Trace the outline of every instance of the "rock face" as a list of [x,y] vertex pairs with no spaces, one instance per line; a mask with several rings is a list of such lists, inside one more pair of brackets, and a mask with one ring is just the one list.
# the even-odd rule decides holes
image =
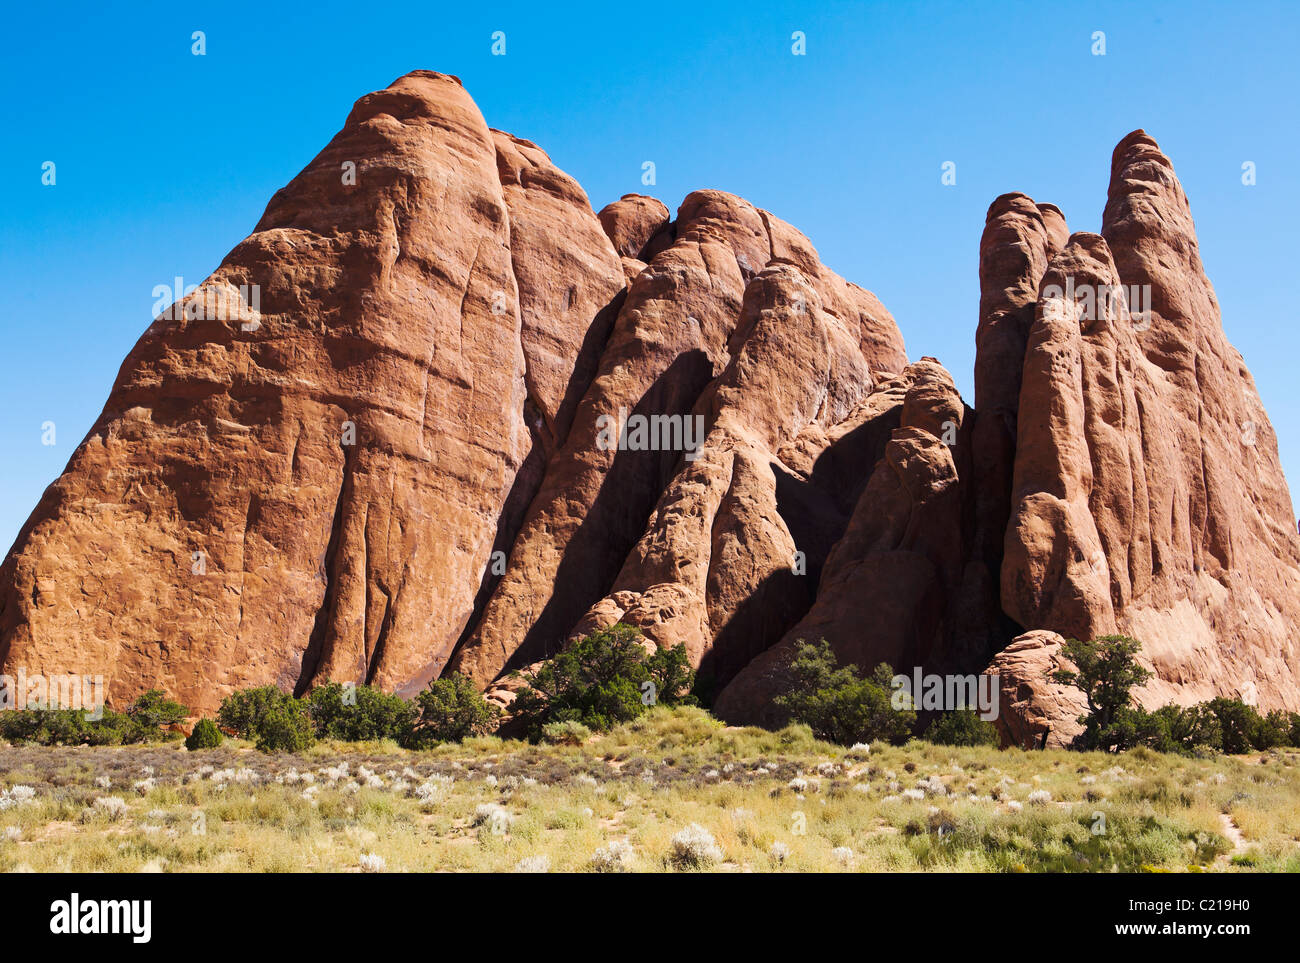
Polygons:
[[570,638],[620,621],[638,626],[653,645],[684,645],[717,712],[729,720],[780,723],[772,701],[798,641],[826,638],[841,658],[868,668],[998,674],[1004,735],[1020,743],[1065,742],[1080,708],[1076,693],[1049,682],[1063,636],[1132,633],[1157,677],[1142,694],[1150,703],[1231,694],[1300,709],[1299,655],[1288,631],[1300,611],[1300,552],[1272,432],[1242,361],[1225,340],[1181,188],[1151,138],[1137,131],[1118,146],[1102,235],[1068,234],[1059,210],[1014,193],[993,202],[981,244],[975,409],[932,357],[909,365],[897,325],[875,296],[825,269],[808,238],[771,214],[720,190],[688,194],[674,216],[656,199],[629,194],[595,214],[580,186],[532,143],[489,128],[456,78],[420,70],[359,101],[336,138],[271,202],[255,230],[197,290],[157,317],[126,360],[99,419],[33,513],[0,570],[0,662],[5,672],[103,674],[113,705],[154,686],[209,714],[233,688],[269,683],[302,692],[325,680],[365,682],[409,694],[447,670],[463,671],[508,702],[510,671],[552,654]]
[[715,709],[726,718],[768,723],[779,721],[771,702],[781,687],[783,671],[800,640],[826,638],[841,660],[871,667],[883,661],[895,666],[927,665],[936,670],[962,648],[968,604],[979,590],[966,582],[978,574],[965,564],[967,545],[963,532],[964,478],[969,478],[969,432],[962,434],[967,412],[948,373],[932,358],[908,367],[888,390],[892,401],[889,415],[897,420],[841,537],[828,555],[812,608],[776,645],[751,662],[720,695]]

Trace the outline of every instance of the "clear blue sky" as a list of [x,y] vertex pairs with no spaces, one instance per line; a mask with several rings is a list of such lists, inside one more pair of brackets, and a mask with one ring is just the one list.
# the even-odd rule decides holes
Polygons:
[[[257,4],[10,4],[2,41],[6,108],[0,144],[0,552],[4,550],[99,413],[123,358],[150,321],[154,287],[179,275],[197,285],[253,227],[269,199],[328,142],[357,98],[418,67],[460,75],[489,124],[535,141],[582,183],[596,209],[628,191],[652,192],[674,209],[688,191],[709,186],[740,194],[804,230],[830,267],[877,293],[899,321],[911,356],[936,355],[951,371],[970,402],[978,301],[978,243],[986,207],[997,194],[1016,189],[1062,207],[1072,230],[1099,230],[1113,145],[1129,130],[1144,126],[1172,158],[1192,203],[1205,264],[1219,296],[1227,331],[1256,377],[1293,487],[1300,482],[1300,407],[1293,364],[1300,353],[1294,230],[1300,222],[1300,5],[1296,3],[955,3],[867,4],[653,3],[540,4],[314,3],[295,10]],[[640,186],[645,160],[657,164],[657,186]],[[1242,162],[1257,164],[1257,185],[1241,185]],[[506,56],[491,55],[492,32],[506,32]],[[943,162],[956,163],[957,186],[941,185]],[[41,185],[42,163],[56,162],[56,186]],[[190,54],[195,30],[206,32],[206,56]],[[56,446],[41,445],[44,421],[56,422]],[[806,56],[790,53],[795,30],[806,34]],[[1106,56],[1091,54],[1097,30],[1106,32]]]

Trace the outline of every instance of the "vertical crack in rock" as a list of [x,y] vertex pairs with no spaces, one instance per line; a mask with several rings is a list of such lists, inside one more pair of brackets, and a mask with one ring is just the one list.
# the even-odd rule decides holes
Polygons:
[[343,524],[344,506],[351,474],[347,452],[344,447],[343,462],[336,499],[329,529],[329,539],[320,564],[320,575],[324,590],[316,611],[311,633],[301,659],[301,667],[294,689],[295,695],[301,696],[309,689],[320,662],[328,627],[334,612],[337,580],[333,577]]

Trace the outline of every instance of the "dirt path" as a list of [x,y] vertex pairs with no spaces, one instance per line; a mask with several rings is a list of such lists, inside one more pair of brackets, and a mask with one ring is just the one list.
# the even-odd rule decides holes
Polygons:
[[1247,841],[1230,814],[1226,813],[1220,813],[1221,832],[1233,846],[1231,851],[1218,857],[1216,863],[1227,864],[1233,856],[1243,853],[1247,846]]

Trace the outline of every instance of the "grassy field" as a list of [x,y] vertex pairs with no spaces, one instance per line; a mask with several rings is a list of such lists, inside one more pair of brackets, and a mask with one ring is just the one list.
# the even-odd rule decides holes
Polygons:
[[0,871],[387,871],[813,871],[1300,871],[1300,751],[1280,751],[1249,757],[1191,759],[1139,751],[1119,754],[950,748],[916,742],[851,750],[819,742],[800,726],[778,732],[724,727],[698,710],[661,710],[580,746],[543,746],[486,738],[414,753],[389,744],[321,744],[300,755],[265,755],[235,741],[215,750],[188,753],[180,744],[111,748],[0,748]]

